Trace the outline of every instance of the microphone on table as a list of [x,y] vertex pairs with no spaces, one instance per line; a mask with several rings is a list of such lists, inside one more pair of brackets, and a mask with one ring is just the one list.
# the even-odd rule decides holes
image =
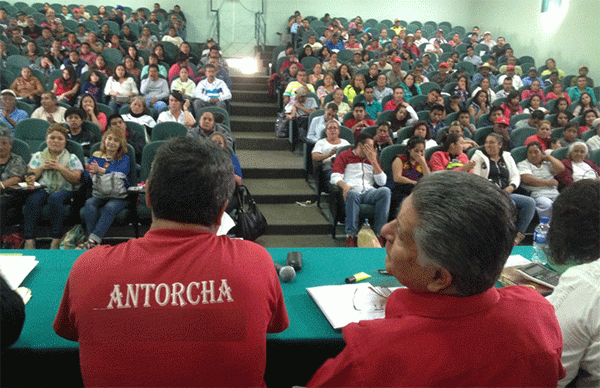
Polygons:
[[300,271],[302,268],[302,253],[301,253],[297,251],[291,251],[293,252],[289,252],[287,256],[286,265],[289,266],[293,267],[296,272]]
[[291,281],[295,278],[296,274],[296,272],[293,267],[289,266],[283,266],[279,264],[275,263],[274,262],[275,269],[281,281],[286,282],[286,283]]

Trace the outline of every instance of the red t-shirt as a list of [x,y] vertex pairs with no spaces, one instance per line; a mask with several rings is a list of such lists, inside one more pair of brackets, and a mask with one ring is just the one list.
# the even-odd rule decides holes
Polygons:
[[266,333],[284,331],[289,322],[278,278],[270,255],[257,244],[202,232],[152,229],[145,236],[113,247],[105,245],[82,254],[71,270],[53,328],[59,336],[79,342],[80,362],[84,386],[263,386],[266,361]]
[[[373,120],[364,118],[366,119],[361,120],[363,121],[368,125],[365,125],[358,127],[354,129],[354,136],[355,140],[362,130],[368,126],[375,126],[375,122]],[[344,125],[349,128],[352,129],[352,128],[357,122],[357,121],[354,117],[352,118],[347,120],[345,124]]]
[[542,147],[543,152],[544,151],[546,150],[548,145],[547,143],[549,139],[544,139],[540,138],[537,134],[529,137],[525,140],[524,145],[527,145],[532,142],[536,141],[540,143]]
[[346,346],[338,356],[325,362],[308,383],[306,387],[321,386],[350,387],[396,387],[481,386],[485,387],[508,386],[555,387],[566,371],[561,363],[562,343],[561,331],[551,304],[534,290],[519,285],[497,289],[493,288],[472,297],[456,297],[427,293],[417,293],[407,289],[395,290],[389,298],[385,310],[385,318],[348,324],[343,330]]

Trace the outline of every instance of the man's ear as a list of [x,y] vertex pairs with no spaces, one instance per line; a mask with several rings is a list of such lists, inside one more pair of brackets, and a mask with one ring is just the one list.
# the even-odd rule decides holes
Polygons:
[[436,268],[432,279],[427,286],[428,290],[433,293],[438,293],[451,287],[452,283],[452,276],[450,272],[443,268]]
[[145,185],[144,188],[146,204],[149,208],[152,208],[149,197],[149,181],[147,180]]

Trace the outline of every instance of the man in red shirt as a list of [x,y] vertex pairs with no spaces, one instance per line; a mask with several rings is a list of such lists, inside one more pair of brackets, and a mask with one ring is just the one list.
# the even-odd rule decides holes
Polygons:
[[169,141],[158,150],[145,188],[146,202],[152,210],[152,226],[145,236],[113,247],[102,245],[83,254],[75,263],[70,273],[54,324],[55,333],[78,343],[84,386],[265,386],[264,377],[266,362],[266,332],[283,332],[289,324],[281,289],[271,258],[265,249],[254,243],[216,235],[235,185],[230,155],[211,142],[181,137]]
[[478,176],[458,171],[442,171],[423,176],[403,204],[396,220],[383,226],[382,234],[386,239],[386,270],[406,287],[394,291],[388,298],[385,309],[385,318],[349,324],[343,330],[346,347],[336,358],[328,360],[314,375],[306,386],[414,387],[451,386],[554,386],[566,373],[561,363],[562,341],[561,332],[552,305],[533,289],[517,286],[495,289],[495,284],[513,247],[516,232],[514,206],[508,196],[493,184]]
[[353,118],[348,119],[344,125],[349,128],[354,132],[354,138],[356,139],[357,137],[363,129],[369,126],[374,126],[375,122],[371,119],[367,119],[366,116],[367,112],[366,111],[365,104],[361,102],[354,104],[353,113]]

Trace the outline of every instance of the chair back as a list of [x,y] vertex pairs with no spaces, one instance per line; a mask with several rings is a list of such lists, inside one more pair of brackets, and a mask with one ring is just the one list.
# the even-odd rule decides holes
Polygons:
[[29,118],[21,121],[15,126],[15,138],[23,141],[28,144],[31,150],[37,150],[42,142],[45,144],[46,133],[50,124],[47,120]]
[[27,166],[31,158],[31,154],[29,145],[24,141],[19,139],[14,138],[13,141],[11,152],[21,157]]
[[561,161],[567,157],[567,152],[569,147],[562,147],[552,151],[551,156],[552,156],[560,161]]
[[428,162],[433,154],[434,153],[438,151],[443,151],[443,146],[439,145],[437,146],[431,147],[425,150],[425,157]]
[[524,145],[525,140],[529,137],[535,135],[537,131],[537,129],[532,127],[521,127],[523,128],[518,128],[512,131],[510,135],[511,139],[517,147],[518,146]]
[[512,156],[516,164],[526,159],[527,155],[527,146],[518,146],[520,147],[515,147],[511,152],[511,156]]
[[187,132],[187,128],[183,125],[179,123],[175,122],[160,122],[153,128],[151,136],[151,141],[154,142],[154,141],[167,140],[174,137],[186,136]]
[[394,161],[397,155],[404,153],[406,149],[406,145],[394,144],[396,145],[389,146],[385,148],[381,151],[380,157],[380,161],[382,170],[386,173],[391,170],[393,161]]
[[87,130],[94,134],[97,139],[101,139],[102,137],[101,128],[96,124],[92,122],[84,120],[82,124],[82,128],[83,130]]
[[477,144],[482,145],[485,143],[485,140],[490,133],[493,132],[493,126],[490,126],[486,127],[478,128],[475,132],[473,136],[473,139]]
[[143,150],[142,154],[141,165],[140,182],[147,180],[151,167],[153,161],[159,147],[163,145],[166,141],[154,141],[156,142],[151,142],[146,145]]

